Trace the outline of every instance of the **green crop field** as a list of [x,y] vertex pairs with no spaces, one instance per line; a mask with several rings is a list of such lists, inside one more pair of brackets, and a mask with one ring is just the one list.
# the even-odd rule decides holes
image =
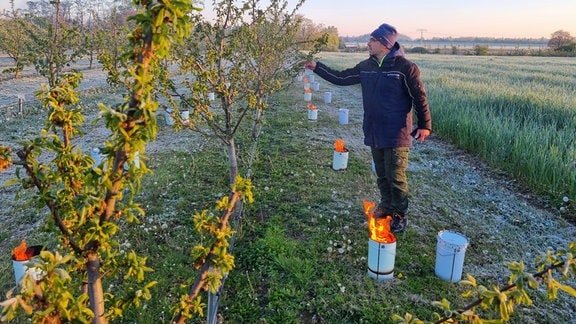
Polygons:
[[[418,64],[427,90],[433,115],[434,133],[479,156],[492,166],[519,180],[531,190],[549,198],[551,203],[566,213],[568,218],[574,219],[574,206],[567,202],[576,199],[576,95],[576,58],[455,56],[445,55],[409,55],[408,58]],[[364,58],[367,54],[351,54],[323,53],[320,59],[337,68],[347,68]]]

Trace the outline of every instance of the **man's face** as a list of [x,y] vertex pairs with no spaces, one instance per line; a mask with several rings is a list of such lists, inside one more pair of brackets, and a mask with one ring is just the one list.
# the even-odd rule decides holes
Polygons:
[[382,57],[386,55],[390,50],[375,38],[371,37],[368,42],[368,44],[367,44],[370,55],[374,55],[378,57]]

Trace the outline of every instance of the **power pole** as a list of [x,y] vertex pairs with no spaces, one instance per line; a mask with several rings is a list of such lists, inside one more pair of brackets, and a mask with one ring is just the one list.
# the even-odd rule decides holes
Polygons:
[[421,40],[423,41],[424,38],[423,37],[424,32],[428,32],[427,31],[426,29],[417,29],[417,32],[418,30],[421,34]]

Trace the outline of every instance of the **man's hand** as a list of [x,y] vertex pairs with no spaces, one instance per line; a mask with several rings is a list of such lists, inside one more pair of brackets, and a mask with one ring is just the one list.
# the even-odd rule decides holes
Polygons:
[[305,68],[310,70],[314,70],[316,67],[316,62],[312,61],[307,61],[305,64]]
[[422,143],[430,134],[431,133],[430,130],[422,128],[421,129],[417,129],[415,133],[414,138],[418,140],[418,142]]

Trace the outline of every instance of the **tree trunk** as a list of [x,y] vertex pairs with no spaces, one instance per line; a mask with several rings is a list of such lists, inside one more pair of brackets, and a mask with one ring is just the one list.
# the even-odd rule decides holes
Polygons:
[[108,322],[105,316],[105,312],[104,297],[101,278],[100,273],[100,264],[98,256],[96,252],[90,252],[87,257],[88,286],[88,294],[90,302],[90,307],[94,314],[93,324],[107,324]]
[[227,146],[228,157],[229,161],[230,177],[230,183],[232,186],[235,182],[236,177],[238,174],[238,166],[237,155],[234,138],[231,138],[228,143]]

